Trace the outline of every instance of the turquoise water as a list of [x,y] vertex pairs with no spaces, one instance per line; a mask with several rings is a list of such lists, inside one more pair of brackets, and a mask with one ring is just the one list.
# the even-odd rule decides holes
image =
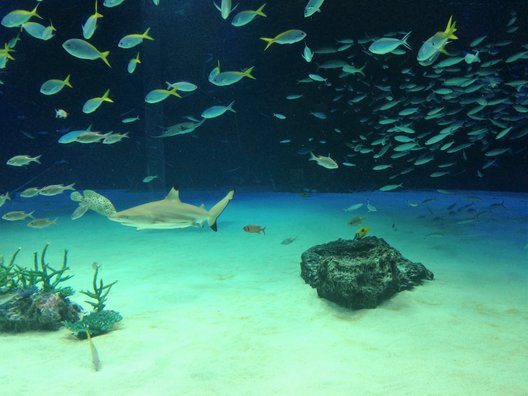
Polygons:
[[[65,195],[7,202],[10,208],[28,208],[58,219],[57,225],[41,230],[29,229],[21,222],[4,222],[0,250],[5,257],[21,246],[18,264],[31,264],[32,252],[51,242],[48,257],[51,264],[61,262],[63,249],[68,248],[72,277],[68,284],[78,291],[90,287],[93,261],[101,264],[101,277],[107,282],[118,280],[110,295],[107,307],[121,312],[124,318],[114,331],[94,339],[102,361],[102,371],[93,372],[88,343],[74,339],[65,328],[55,332],[30,332],[16,335],[0,334],[0,354],[15,357],[0,373],[8,394],[31,394],[36,387],[52,387],[56,394],[181,394],[190,395],[381,394],[499,394],[522,395],[528,385],[526,381],[528,312],[526,307],[528,272],[528,195],[466,191],[447,194],[420,191],[392,193],[316,194],[305,196],[294,194],[238,192],[219,220],[217,234],[207,228],[135,231],[90,212],[76,222],[67,218],[76,206]],[[354,216],[364,216],[371,234],[383,238],[410,260],[421,262],[435,273],[435,280],[398,295],[374,310],[349,311],[321,299],[300,277],[300,254],[309,247],[341,238],[352,238],[357,227],[346,224]],[[110,197],[118,210],[164,196],[157,194],[100,191]],[[181,201],[209,207],[224,195],[225,191],[195,192],[181,190]],[[368,213],[364,207],[349,213],[343,209],[368,200],[378,211]],[[242,228],[249,223],[267,227],[265,235],[245,233]],[[455,209],[469,205],[459,213],[448,215],[447,207],[456,203]],[[78,292],[72,299],[88,308]],[[281,245],[283,239],[296,237],[290,245]],[[467,222],[478,213],[477,220]]]

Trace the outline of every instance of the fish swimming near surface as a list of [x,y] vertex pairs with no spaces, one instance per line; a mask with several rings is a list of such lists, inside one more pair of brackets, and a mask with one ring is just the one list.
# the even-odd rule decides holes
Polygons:
[[201,227],[206,221],[213,231],[217,231],[217,220],[234,196],[234,190],[229,191],[226,196],[214,205],[210,210],[206,210],[203,205],[197,206],[181,202],[178,187],[173,187],[164,199],[147,203],[137,206],[109,215],[108,219],[112,221],[118,222],[126,226],[136,227],[137,230],[150,229],[169,229],[193,227]]
[[256,233],[261,234],[259,233],[265,234],[265,227],[262,227],[258,225],[247,225],[243,227],[243,230],[248,233]]

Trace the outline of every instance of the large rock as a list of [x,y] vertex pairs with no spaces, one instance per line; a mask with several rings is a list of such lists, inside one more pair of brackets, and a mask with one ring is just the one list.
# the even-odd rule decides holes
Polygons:
[[354,309],[373,308],[393,296],[397,292],[410,289],[422,283],[424,279],[431,280],[435,277],[422,263],[414,263],[404,257],[381,238],[371,236],[356,240],[339,240],[313,247],[302,253],[301,275],[305,282],[317,289],[318,295],[345,307]]

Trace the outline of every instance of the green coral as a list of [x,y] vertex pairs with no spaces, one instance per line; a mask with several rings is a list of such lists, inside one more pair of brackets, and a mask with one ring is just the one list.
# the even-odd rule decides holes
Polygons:
[[114,324],[122,320],[122,316],[118,312],[111,310],[105,310],[101,311],[94,311],[87,315],[86,315],[80,320],[76,322],[71,322],[65,321],[64,325],[71,331],[73,335],[80,339],[87,339],[86,328],[90,328],[90,335],[93,337],[103,334],[112,330]]
[[86,329],[89,328],[91,337],[106,333],[112,329],[114,324],[122,320],[122,316],[118,312],[110,310],[105,310],[106,302],[110,291],[112,287],[117,281],[105,285],[102,279],[98,279],[100,265],[94,262],[93,266],[94,270],[94,274],[92,283],[93,291],[86,290],[80,292],[95,301],[84,301],[92,306],[93,311],[87,315],[84,315],[82,319],[76,322],[64,322],[64,324],[78,339],[86,339]]
[[94,272],[93,282],[92,284],[93,288],[93,292],[88,290],[84,291],[81,291],[81,293],[95,300],[95,302],[89,301],[84,301],[92,306],[95,312],[100,312],[104,310],[106,300],[111,288],[118,281],[115,281],[105,286],[101,278],[98,285],[97,279],[100,266],[96,263],[93,264]]
[[13,255],[9,263],[5,264],[3,258],[0,261],[0,293],[7,293],[16,289],[26,289],[35,286],[39,286],[44,292],[57,292],[63,297],[67,297],[73,295],[74,291],[71,287],[59,287],[60,284],[72,278],[72,275],[64,275],[69,268],[67,264],[68,249],[64,251],[63,261],[62,266],[58,269],[52,268],[45,260],[46,253],[50,243],[46,243],[39,257],[38,251],[34,253],[33,269],[28,269],[15,264],[16,258],[21,249],[19,248]]

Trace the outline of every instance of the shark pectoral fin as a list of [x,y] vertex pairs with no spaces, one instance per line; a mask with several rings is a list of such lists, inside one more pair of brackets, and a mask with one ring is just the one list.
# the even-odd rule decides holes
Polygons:
[[217,203],[209,210],[209,214],[208,223],[211,229],[216,232],[217,230],[217,225],[216,223],[218,218],[227,206],[234,195],[234,190],[230,190],[224,198]]

